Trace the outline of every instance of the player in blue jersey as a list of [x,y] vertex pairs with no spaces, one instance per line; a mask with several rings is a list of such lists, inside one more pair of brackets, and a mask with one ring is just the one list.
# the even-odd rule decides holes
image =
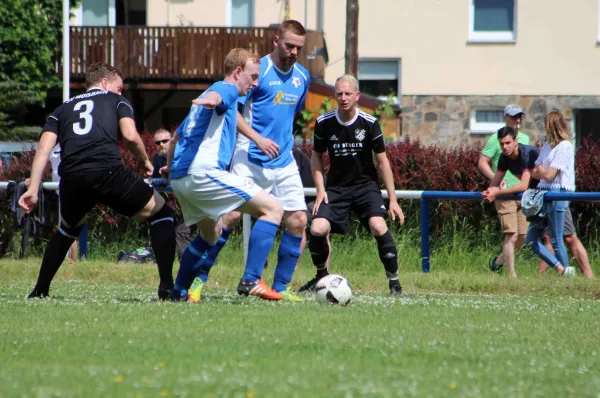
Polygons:
[[[222,228],[221,216],[235,210],[250,214],[258,218],[250,236],[249,250],[247,262],[252,265],[250,269],[263,266],[272,247],[283,213],[282,207],[276,200],[250,180],[230,173],[226,171],[231,161],[236,141],[237,100],[239,96],[247,94],[257,83],[260,61],[258,56],[243,49],[232,49],[224,60],[224,80],[214,84],[202,94],[191,108],[190,112],[173,136],[166,166],[160,173],[169,177],[182,209],[184,220],[188,226],[198,223],[199,234],[188,246],[183,254],[173,294],[182,296],[183,290],[188,290],[186,299],[190,302],[199,302],[202,289],[206,281],[198,271],[195,266],[200,265],[210,249],[214,247],[221,234]],[[237,290],[266,299],[281,300],[280,296],[262,282],[259,275],[245,274]]]
[[[306,31],[300,22],[288,20],[281,24],[274,39],[274,51],[261,59],[258,86],[239,99],[243,107],[243,118],[238,116],[237,127],[239,135],[232,163],[232,173],[250,179],[277,199],[283,207],[286,229],[282,237],[278,252],[278,259],[272,288],[285,300],[302,301],[288,287],[300,255],[300,247],[307,220],[303,188],[298,169],[292,154],[294,140],[293,133],[294,114],[302,109],[310,82],[310,76],[305,68],[295,62],[305,42]],[[224,217],[224,227],[221,237],[214,249],[210,251],[202,266],[206,275],[226,241],[230,231],[239,221],[241,214],[236,211]],[[247,262],[244,276],[255,275],[257,279],[261,279],[263,270],[262,264]],[[245,294],[246,289],[238,289],[238,293]]]

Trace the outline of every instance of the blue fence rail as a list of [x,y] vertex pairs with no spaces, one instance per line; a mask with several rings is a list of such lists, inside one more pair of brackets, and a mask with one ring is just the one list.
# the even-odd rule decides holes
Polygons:
[[[396,190],[396,195],[398,199],[412,200],[420,200],[420,206],[421,264],[423,273],[430,273],[431,265],[430,235],[429,226],[429,202],[439,200],[483,200],[481,192],[439,191]],[[558,200],[577,201],[600,201],[600,192],[547,192],[544,197],[544,201],[547,202]],[[249,215],[244,215],[243,224],[244,258],[247,258],[248,243],[251,227],[251,220]],[[84,228],[79,240],[79,257],[87,258],[87,228]],[[42,183],[43,189],[54,190],[58,190],[58,183],[50,182]],[[305,196],[312,197],[316,196],[316,188],[304,188]],[[499,197],[498,200],[511,200],[520,199],[520,195],[514,196]],[[154,188],[160,191],[171,191],[170,186],[161,185]],[[0,189],[6,189],[8,182],[0,182]],[[381,191],[384,198],[388,198],[387,191]]]

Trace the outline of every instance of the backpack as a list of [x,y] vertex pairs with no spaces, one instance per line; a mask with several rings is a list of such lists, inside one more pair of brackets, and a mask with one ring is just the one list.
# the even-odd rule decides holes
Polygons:
[[117,263],[134,263],[138,264],[154,262],[156,261],[152,251],[150,248],[138,248],[127,252],[123,250],[119,251],[117,258]]
[[546,190],[532,189],[528,189],[523,193],[521,201],[523,215],[524,214],[528,222],[534,223],[534,225],[543,226],[546,215],[546,209],[544,205],[544,196],[547,191]]

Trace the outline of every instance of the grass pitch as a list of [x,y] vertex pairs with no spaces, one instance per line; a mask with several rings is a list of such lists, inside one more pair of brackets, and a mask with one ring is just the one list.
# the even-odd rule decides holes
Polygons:
[[[400,396],[597,396],[600,386],[600,310],[598,282],[577,278],[572,280],[526,272],[517,280],[491,274],[481,267],[459,267],[455,270],[442,269],[425,276],[413,269],[404,272],[401,279],[409,295],[394,299],[387,294],[385,279],[375,256],[363,269],[342,261],[336,270],[349,278],[355,290],[355,299],[346,307],[317,304],[311,294],[301,303],[273,303],[238,297],[234,290],[242,268],[226,254],[214,271],[199,305],[155,302],[156,271],[153,265],[121,265],[99,261],[65,265],[59,272],[49,300],[23,300],[35,281],[39,260],[0,261],[0,388],[2,397],[105,397],[109,396],[142,397],[186,396],[190,397],[355,396],[395,397]],[[293,282],[296,287],[312,276],[313,270],[303,262]]]

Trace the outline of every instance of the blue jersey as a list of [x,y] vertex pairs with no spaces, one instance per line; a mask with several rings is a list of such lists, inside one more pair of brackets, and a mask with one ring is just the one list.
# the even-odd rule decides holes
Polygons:
[[242,135],[238,136],[238,148],[247,150],[249,161],[265,168],[283,168],[294,161],[292,150],[294,141],[293,128],[295,113],[300,111],[303,107],[310,82],[310,78],[306,69],[297,63],[287,72],[280,71],[274,64],[269,54],[261,59],[260,74],[257,87],[252,90],[246,97],[240,97],[239,102],[243,104],[243,114],[246,121],[262,136],[270,139],[279,145],[280,151],[279,157],[272,160],[251,141]]
[[211,170],[225,170],[230,164],[236,141],[236,128],[238,89],[232,84],[225,82],[217,82],[207,89],[200,97],[211,91],[217,92],[222,97],[222,102],[214,109],[209,109],[202,106],[192,105],[190,112],[178,128],[177,133],[180,137],[176,146],[170,172],[170,179],[176,179],[191,174],[203,174]]

